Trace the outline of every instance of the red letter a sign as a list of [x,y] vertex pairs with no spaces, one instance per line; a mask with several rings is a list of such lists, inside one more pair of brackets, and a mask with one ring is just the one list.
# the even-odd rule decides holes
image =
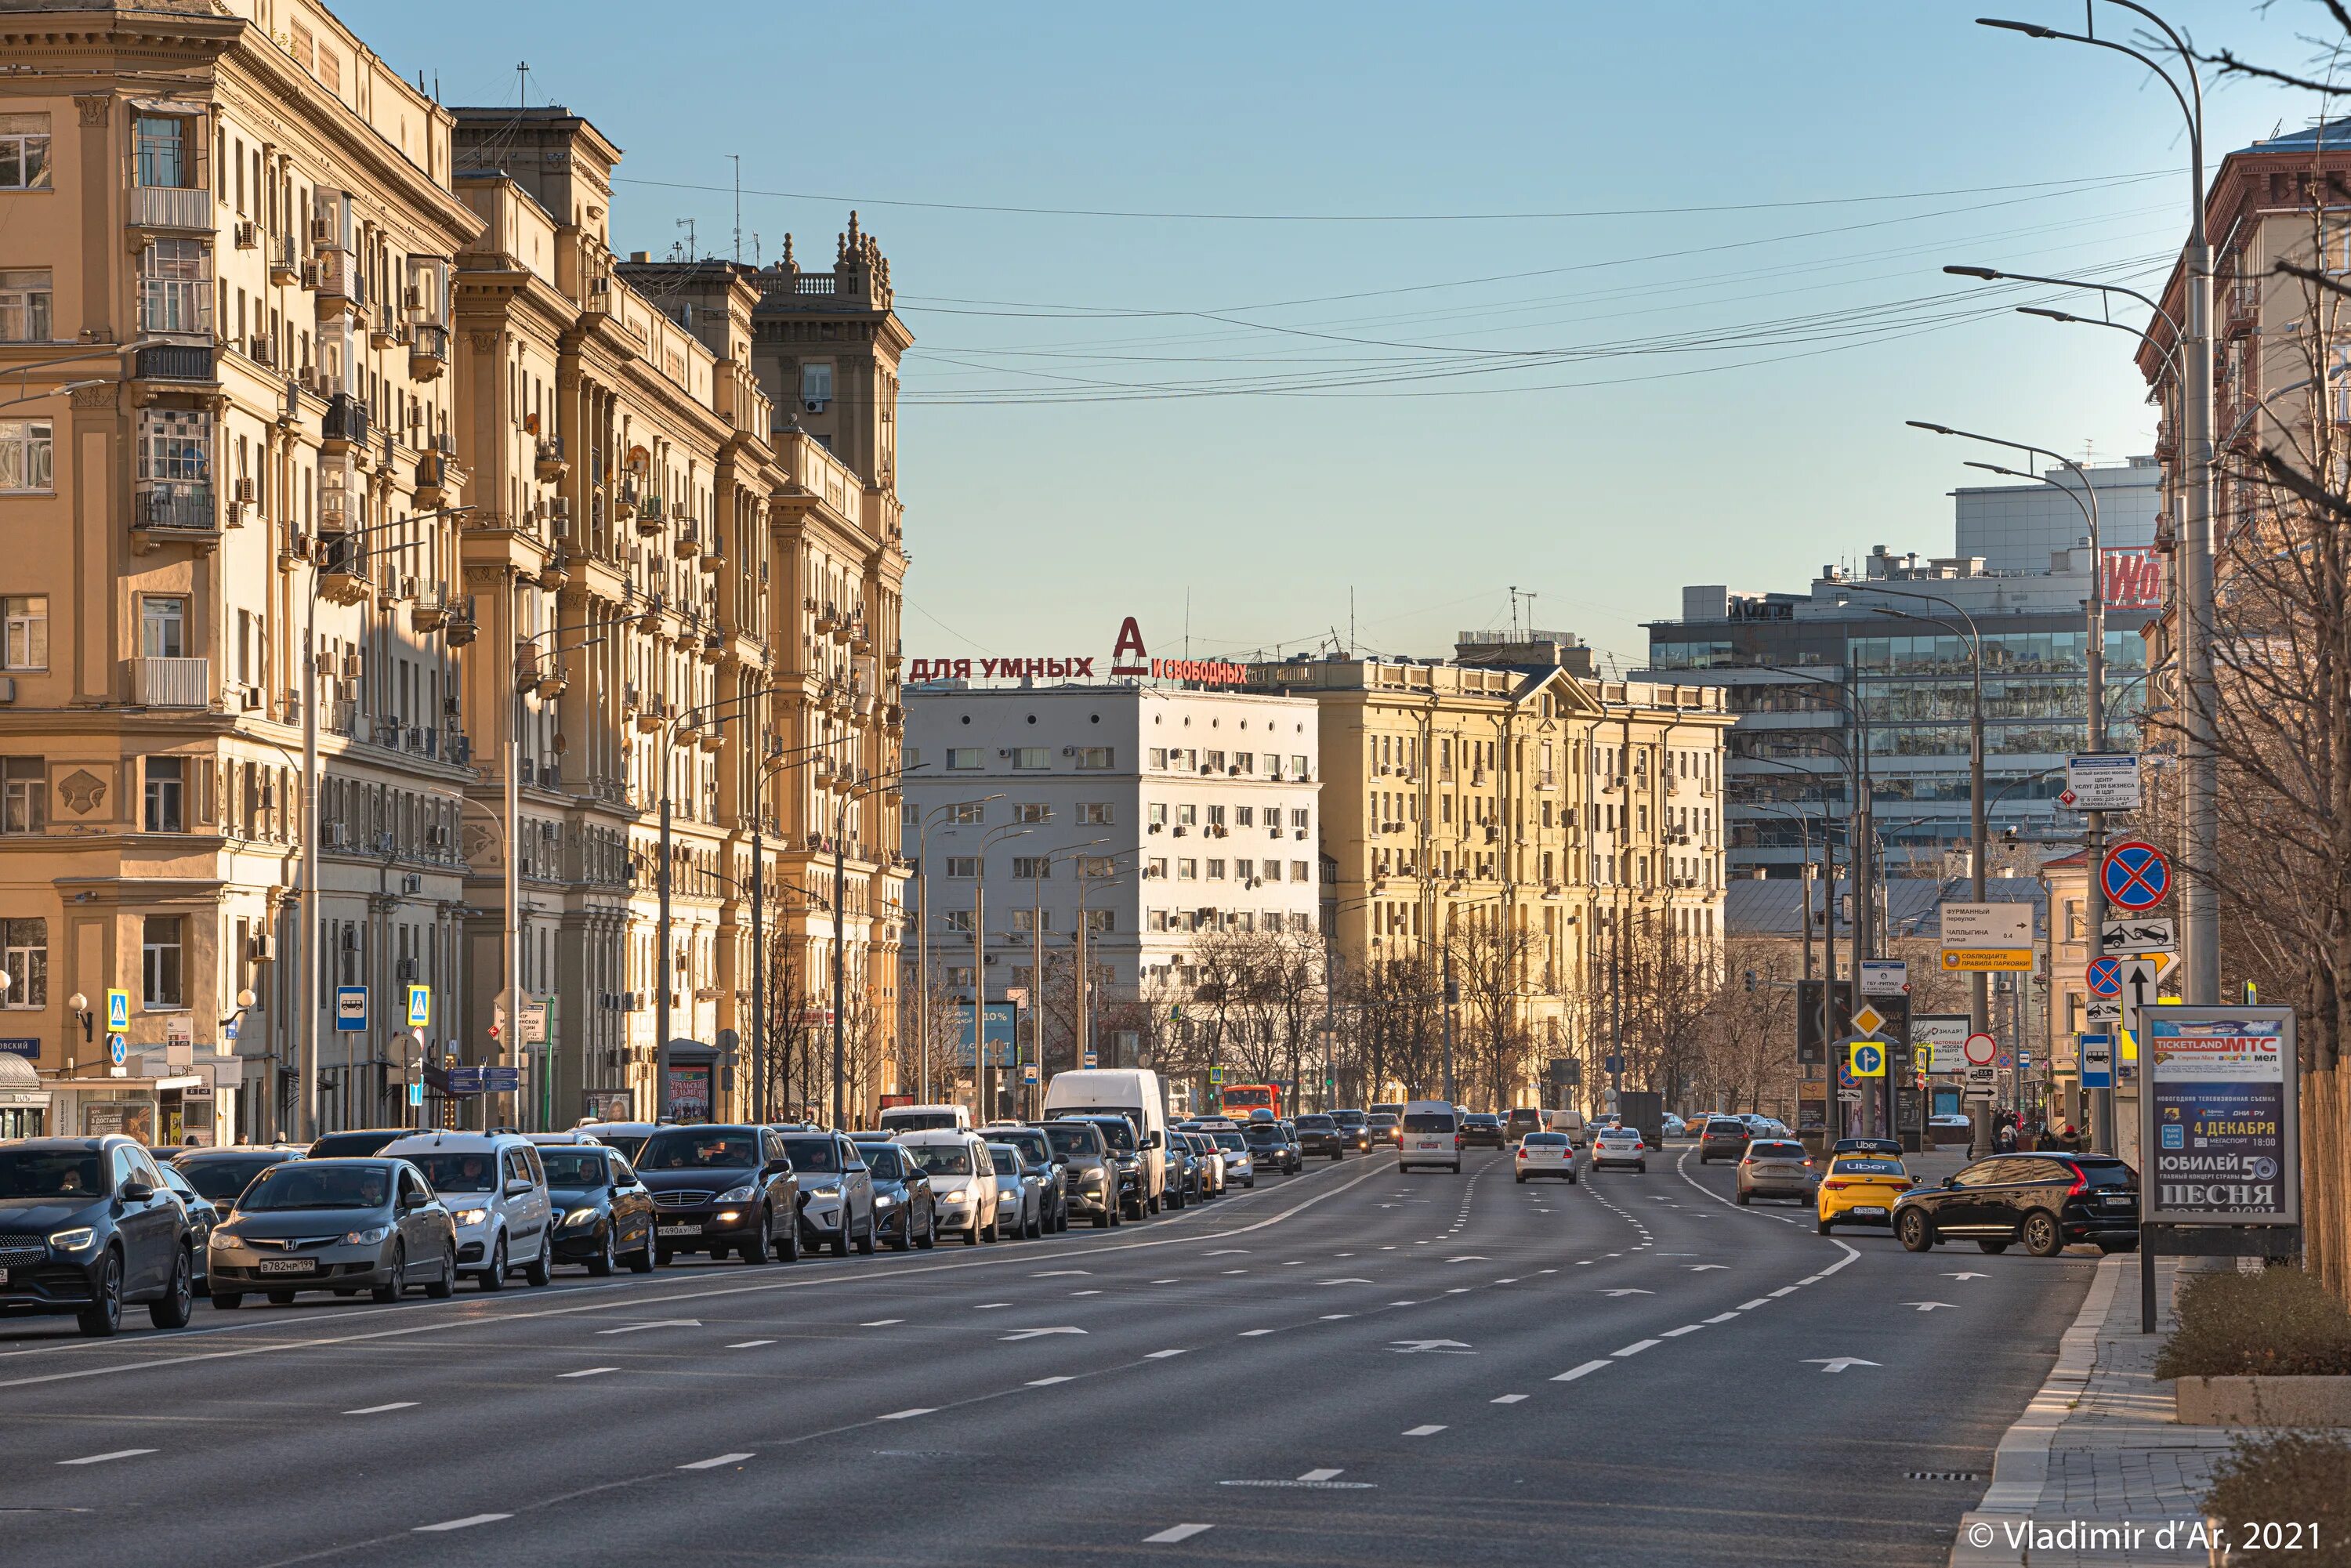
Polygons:
[[1112,674],[1115,675],[1147,675],[1149,672],[1147,651],[1136,619],[1130,615],[1123,620],[1113,646]]

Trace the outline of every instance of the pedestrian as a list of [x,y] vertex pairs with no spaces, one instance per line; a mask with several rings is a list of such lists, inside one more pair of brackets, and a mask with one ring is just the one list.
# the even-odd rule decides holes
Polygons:
[[2003,1118],[1998,1126],[1995,1136],[1996,1152],[2002,1155],[2013,1154],[2017,1149],[2018,1135],[2016,1127],[2012,1120]]
[[2071,1152],[2082,1152],[2084,1139],[2073,1123],[2068,1122],[2064,1127],[2062,1136],[2062,1148]]

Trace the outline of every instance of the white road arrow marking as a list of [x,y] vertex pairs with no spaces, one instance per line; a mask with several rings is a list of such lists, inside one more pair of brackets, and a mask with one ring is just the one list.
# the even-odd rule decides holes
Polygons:
[[1388,1348],[1399,1354],[1439,1353],[1444,1354],[1476,1354],[1466,1343],[1448,1339],[1393,1341]]
[[1832,1358],[1815,1358],[1808,1360],[1802,1364],[1822,1365],[1826,1373],[1838,1374],[1853,1366],[1877,1367],[1879,1364],[1858,1357],[1840,1356]]
[[1649,1294],[1655,1293],[1649,1291],[1633,1288],[1607,1289],[1600,1292],[1611,1298]]
[[1990,1278],[1990,1274],[1979,1272],[1960,1271],[1961,1272],[1947,1273],[1944,1277],[1964,1281],[1971,1279]]
[[699,1320],[690,1319],[675,1319],[634,1323],[597,1332],[602,1335],[616,1335],[648,1330],[673,1327],[695,1327],[701,1326]]
[[1686,1265],[1689,1271],[1704,1271],[1727,1270],[1728,1266],[1708,1264]]
[[1914,1308],[1920,1312],[1929,1312],[1939,1308],[1955,1310],[1954,1304],[1929,1301],[1906,1301],[1899,1304]]
[[1018,1330],[999,1337],[999,1342],[1019,1341],[1050,1335],[1075,1334],[1084,1335],[1088,1331],[1073,1326],[1057,1326]]

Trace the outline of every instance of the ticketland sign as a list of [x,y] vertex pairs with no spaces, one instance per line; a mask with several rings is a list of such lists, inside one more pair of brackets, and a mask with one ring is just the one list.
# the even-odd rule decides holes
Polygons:
[[[1248,666],[1233,662],[1151,657],[1135,616],[1123,618],[1113,645],[1106,673],[1111,677],[1152,679],[1212,686],[1238,686],[1246,682]],[[1084,680],[1096,678],[1097,657],[1067,653],[1056,656],[1022,656],[909,661],[906,679],[911,683],[945,680],[1013,679]]]

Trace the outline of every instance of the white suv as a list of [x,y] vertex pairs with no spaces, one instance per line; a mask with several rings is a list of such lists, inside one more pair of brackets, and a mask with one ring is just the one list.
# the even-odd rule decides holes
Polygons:
[[492,1291],[503,1288],[509,1271],[519,1267],[529,1284],[544,1285],[551,1281],[551,1200],[538,1150],[528,1137],[517,1134],[441,1132],[402,1136],[381,1151],[385,1157],[403,1158],[420,1168],[455,1222],[460,1270],[473,1273],[480,1289]]

